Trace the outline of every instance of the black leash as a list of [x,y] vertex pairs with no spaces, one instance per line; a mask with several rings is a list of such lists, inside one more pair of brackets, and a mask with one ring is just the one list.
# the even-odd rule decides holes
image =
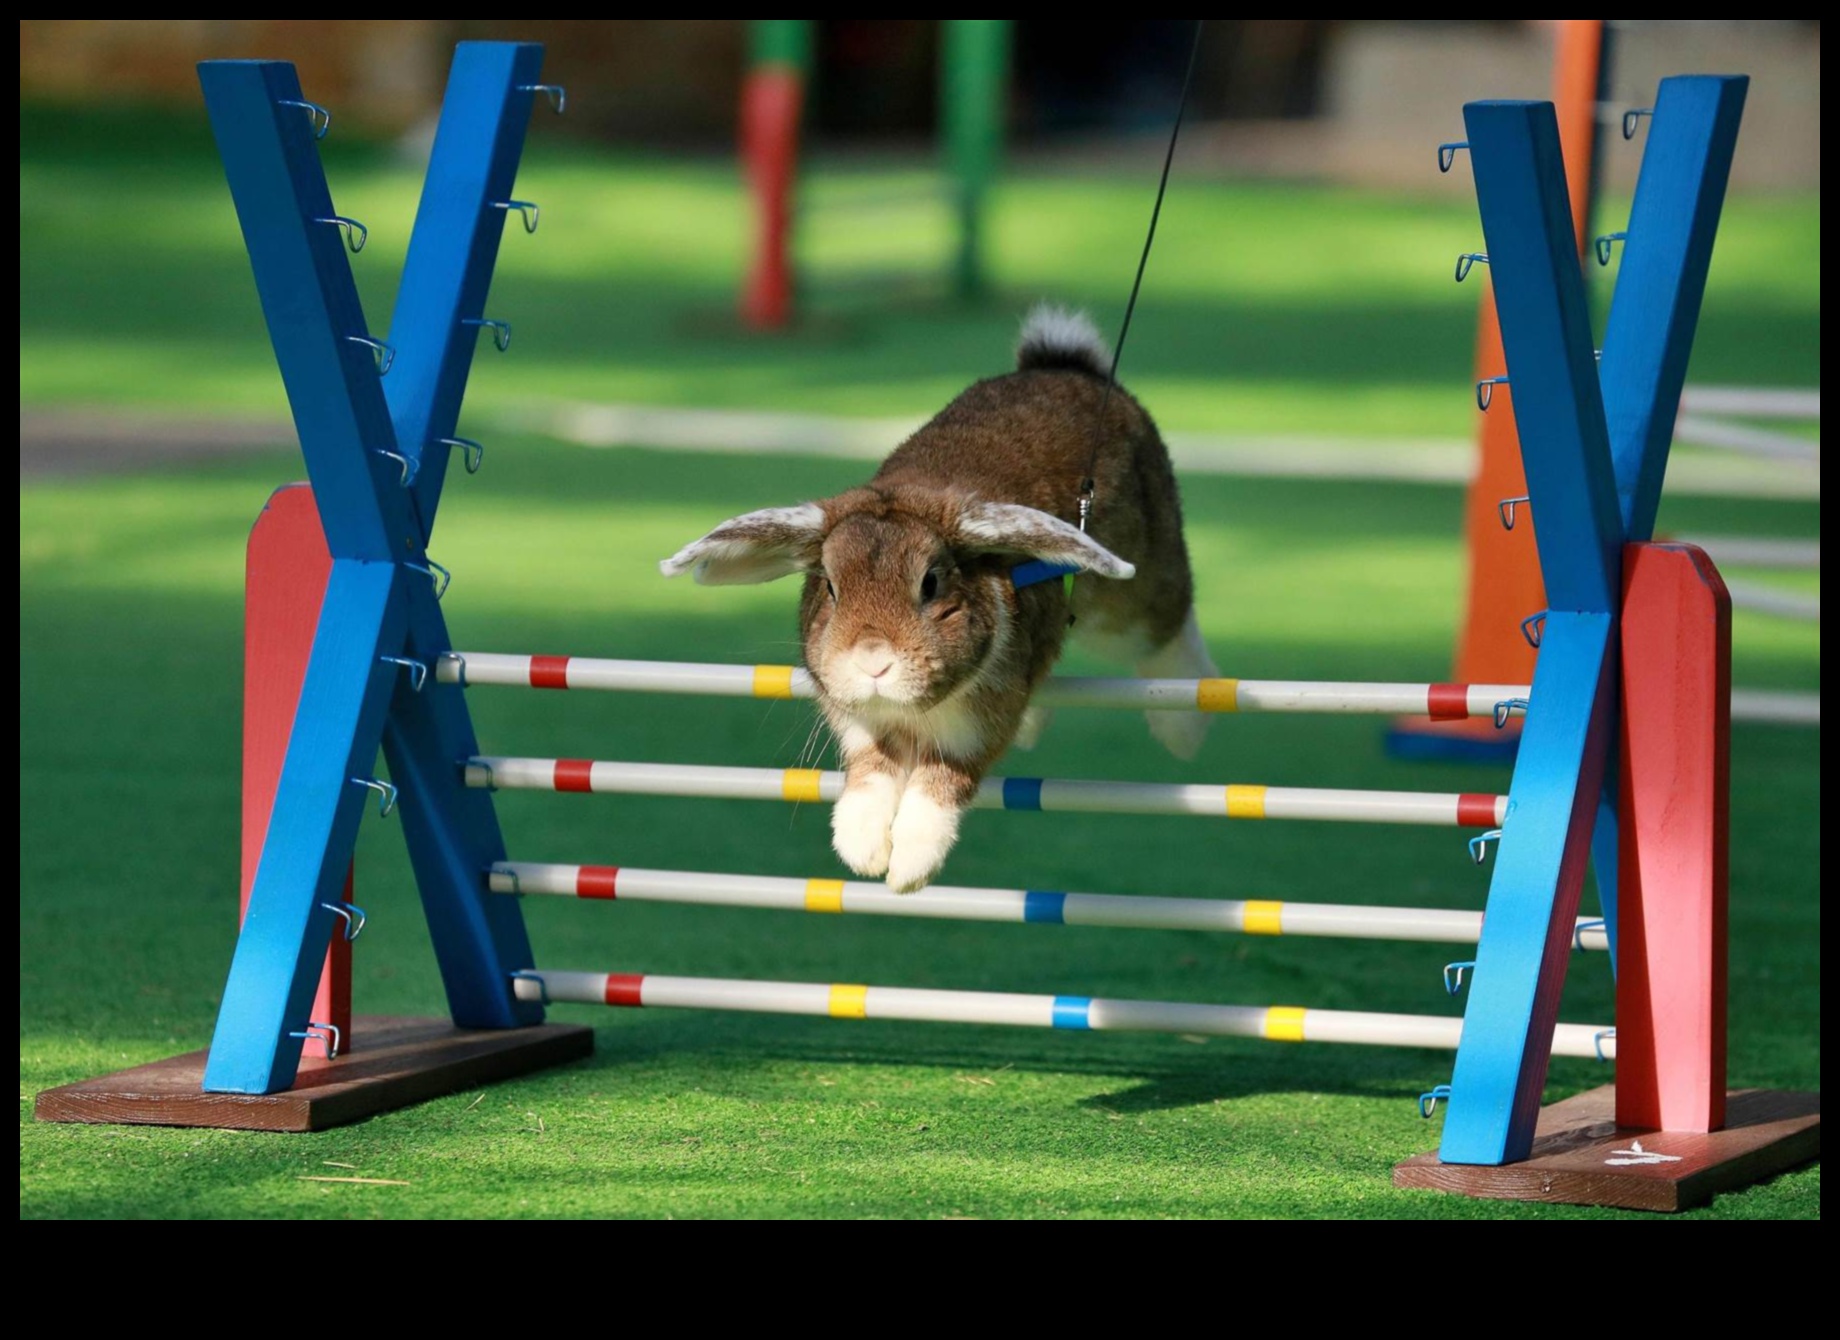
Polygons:
[[[1115,345],[1100,413],[1101,421],[1116,383],[1116,375],[1153,243],[1197,61],[1205,20],[1197,20],[1183,84],[1144,245],[1118,338]],[[1078,496],[1079,528],[1085,532],[1092,507],[1096,485],[1093,475],[1101,440],[1096,433]]]

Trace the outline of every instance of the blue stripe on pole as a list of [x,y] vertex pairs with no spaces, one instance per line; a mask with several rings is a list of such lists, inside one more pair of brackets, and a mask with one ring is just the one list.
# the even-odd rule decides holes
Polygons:
[[1076,996],[1055,996],[1053,1005],[1052,1022],[1055,1029],[1076,1029],[1083,1030],[1091,1028],[1090,1015],[1091,998]]
[[1054,580],[1068,575],[1077,574],[1081,569],[1074,565],[1053,564],[1042,560],[1031,560],[1012,568],[1011,575],[1013,586],[1019,590],[1034,585]]
[[1012,777],[1003,779],[1002,794],[1004,810],[1040,811],[1041,807],[1041,796],[1043,780],[1039,778],[1021,778]]
[[1063,892],[1037,891],[1029,890],[1025,894],[1024,920],[1029,923],[1064,924],[1064,908],[1067,895]]

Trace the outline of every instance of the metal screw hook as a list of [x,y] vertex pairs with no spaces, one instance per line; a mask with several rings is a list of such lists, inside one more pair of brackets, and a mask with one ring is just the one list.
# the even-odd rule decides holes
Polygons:
[[1607,931],[1607,922],[1603,919],[1595,919],[1576,922],[1573,939],[1574,952],[1584,952],[1583,937],[1589,931]]
[[408,458],[400,453],[379,448],[374,450],[374,454],[396,461],[400,468],[400,487],[407,488],[412,485],[419,471],[419,463]]
[[447,446],[451,448],[458,447],[465,453],[465,467],[468,474],[476,474],[482,466],[485,447],[475,440],[456,438],[442,438],[437,440],[438,444]]
[[1485,864],[1488,846],[1489,841],[1499,841],[1503,835],[1503,829],[1492,829],[1469,839],[1467,846],[1473,861],[1478,865]]
[[1596,1059],[1601,1062],[1605,1062],[1611,1059],[1604,1051],[1603,1044],[1606,1039],[1614,1040],[1616,1036],[1616,1028],[1597,1031],[1593,1036],[1593,1042]]
[[1529,616],[1521,621],[1520,627],[1523,637],[1531,647],[1537,650],[1541,645],[1544,627],[1548,612],[1543,610]]
[[561,86],[542,84],[516,86],[521,91],[546,94],[556,115],[562,115],[566,109],[566,89]]
[[1626,241],[1628,233],[1619,231],[1606,234],[1596,237],[1593,244],[1596,257],[1600,267],[1607,267],[1610,262],[1613,243],[1620,241]]
[[343,229],[346,242],[351,253],[355,255],[362,251],[368,239],[368,230],[360,221],[344,216],[333,215],[329,217],[315,219],[314,222],[333,226]]
[[539,207],[531,202],[513,200],[504,202],[492,202],[492,208],[507,211],[517,211],[522,217],[526,233],[533,234],[537,231],[540,213]]
[[1516,497],[1503,499],[1498,502],[1498,511],[1503,528],[1510,531],[1514,529],[1516,522],[1516,510],[1518,506],[1529,505],[1531,501],[1530,496],[1522,495]]
[[1622,122],[1622,130],[1623,138],[1627,141],[1633,139],[1640,119],[1644,117],[1653,117],[1653,108],[1628,109],[1623,113]]
[[1496,385],[1505,386],[1509,384],[1510,378],[1504,375],[1480,380],[1476,383],[1476,402],[1481,412],[1487,412],[1492,404],[1493,390]]
[[386,655],[379,658],[380,662],[393,664],[409,669],[412,691],[419,693],[424,687],[428,673],[428,667],[424,662],[410,658],[391,655]]
[[1458,256],[1455,267],[1455,280],[1460,283],[1464,281],[1476,263],[1489,264],[1489,256],[1484,253],[1463,253]]
[[391,783],[371,778],[351,777],[350,782],[378,792],[381,798],[379,811],[380,817],[387,817],[395,808],[399,789]]
[[394,362],[395,350],[385,342],[364,336],[348,335],[347,340],[367,347],[371,350],[379,376],[387,375]]
[[1434,1114],[1439,1099],[1447,1101],[1451,1098],[1451,1085],[1440,1085],[1427,1092],[1420,1095],[1418,1099],[1418,1107],[1421,1117],[1427,1120]]
[[1438,164],[1440,173],[1448,173],[1453,166],[1456,152],[1469,149],[1468,142],[1449,142],[1438,145]]
[[1474,970],[1476,966],[1475,961],[1459,961],[1446,964],[1443,970],[1445,989],[1449,995],[1454,996],[1460,993],[1463,985],[1465,972]]
[[342,1052],[342,1039],[340,1031],[337,1026],[329,1023],[308,1022],[304,1030],[290,1032],[287,1036],[307,1040],[322,1038],[327,1042],[327,1059],[336,1059]]
[[[537,984],[540,1003],[547,1007],[552,1003],[548,994],[546,981],[541,974],[531,970],[513,970],[507,975],[514,981],[532,981]],[[514,995],[516,990],[514,985]]]
[[302,100],[285,100],[277,100],[277,105],[298,107],[307,110],[315,140],[323,140],[330,131],[331,115],[328,109],[318,104]]
[[437,601],[443,597],[451,582],[451,571],[430,559],[421,564],[405,563],[404,566],[428,575],[435,584]]
[[347,942],[355,941],[362,932],[368,920],[367,915],[363,909],[354,904],[322,902],[321,907],[342,918],[345,923],[345,938]]
[[1526,698],[1510,698],[1494,703],[1493,716],[1495,728],[1499,730],[1504,729],[1509,719],[1517,714],[1524,717],[1530,704]]
[[511,340],[512,328],[508,322],[481,318],[483,319],[463,319],[462,324],[477,327],[491,328],[495,345],[501,353],[507,351]]

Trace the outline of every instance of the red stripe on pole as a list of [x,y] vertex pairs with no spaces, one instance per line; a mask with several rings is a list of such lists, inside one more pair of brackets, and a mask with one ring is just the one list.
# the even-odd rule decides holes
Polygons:
[[615,866],[579,866],[576,884],[577,896],[583,898],[612,899],[617,897],[616,889],[618,870]]
[[1455,683],[1430,684],[1428,692],[1428,715],[1430,719],[1439,721],[1466,720],[1469,716],[1467,684]]
[[1498,797],[1489,794],[1463,793],[1458,796],[1457,822],[1460,827],[1493,827],[1497,823],[1496,810]]
[[608,974],[605,987],[604,998],[607,1005],[637,1007],[642,1005],[641,990],[644,976],[636,974]]
[[592,760],[580,759],[560,759],[555,762],[553,780],[554,788],[560,792],[591,792]]
[[529,685],[534,688],[565,689],[569,687],[567,680],[567,668],[570,658],[565,656],[534,655],[530,657]]

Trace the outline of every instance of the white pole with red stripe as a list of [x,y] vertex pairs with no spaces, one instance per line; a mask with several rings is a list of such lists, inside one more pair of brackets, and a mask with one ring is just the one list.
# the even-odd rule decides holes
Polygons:
[[[896,894],[880,883],[607,866],[503,861],[488,869],[488,887],[495,893],[918,918],[1180,930],[1466,944],[1478,943],[1483,914],[1477,911],[1138,895],[1125,895],[933,885],[912,894]],[[1579,918],[1573,940],[1578,949],[1601,950],[1608,946],[1602,920]]]
[[[1275,1041],[1327,1042],[1456,1049],[1462,1029],[1462,1018],[1314,1009],[1284,1006],[1256,1007],[1029,994],[548,970],[514,973],[513,987],[520,1000],[641,1007],[693,1008],[852,1018],[1001,1024],[1087,1031],[1145,1031],[1262,1038]],[[1612,1029],[1588,1025],[1558,1024],[1553,1032],[1554,1055],[1613,1059],[1616,1046]]]
[[[1226,678],[1186,679],[1076,678],[1052,678],[1036,693],[1036,702],[1049,706],[1228,712],[1266,712],[1419,715],[1440,721],[1478,717],[1523,715],[1530,690],[1526,685],[1454,684],[1260,680]],[[639,661],[576,657],[453,652],[439,658],[436,678],[445,683],[808,700],[817,693],[808,671],[792,666]]]
[[[1499,795],[1279,787],[1253,784],[1200,785],[1007,777],[984,779],[971,808],[1061,812],[1207,815],[1241,819],[1298,819],[1478,827],[1498,827],[1505,818],[1508,797]],[[845,786],[842,772],[595,760],[479,756],[464,762],[464,784],[474,789],[511,789],[813,802],[837,800]]]

